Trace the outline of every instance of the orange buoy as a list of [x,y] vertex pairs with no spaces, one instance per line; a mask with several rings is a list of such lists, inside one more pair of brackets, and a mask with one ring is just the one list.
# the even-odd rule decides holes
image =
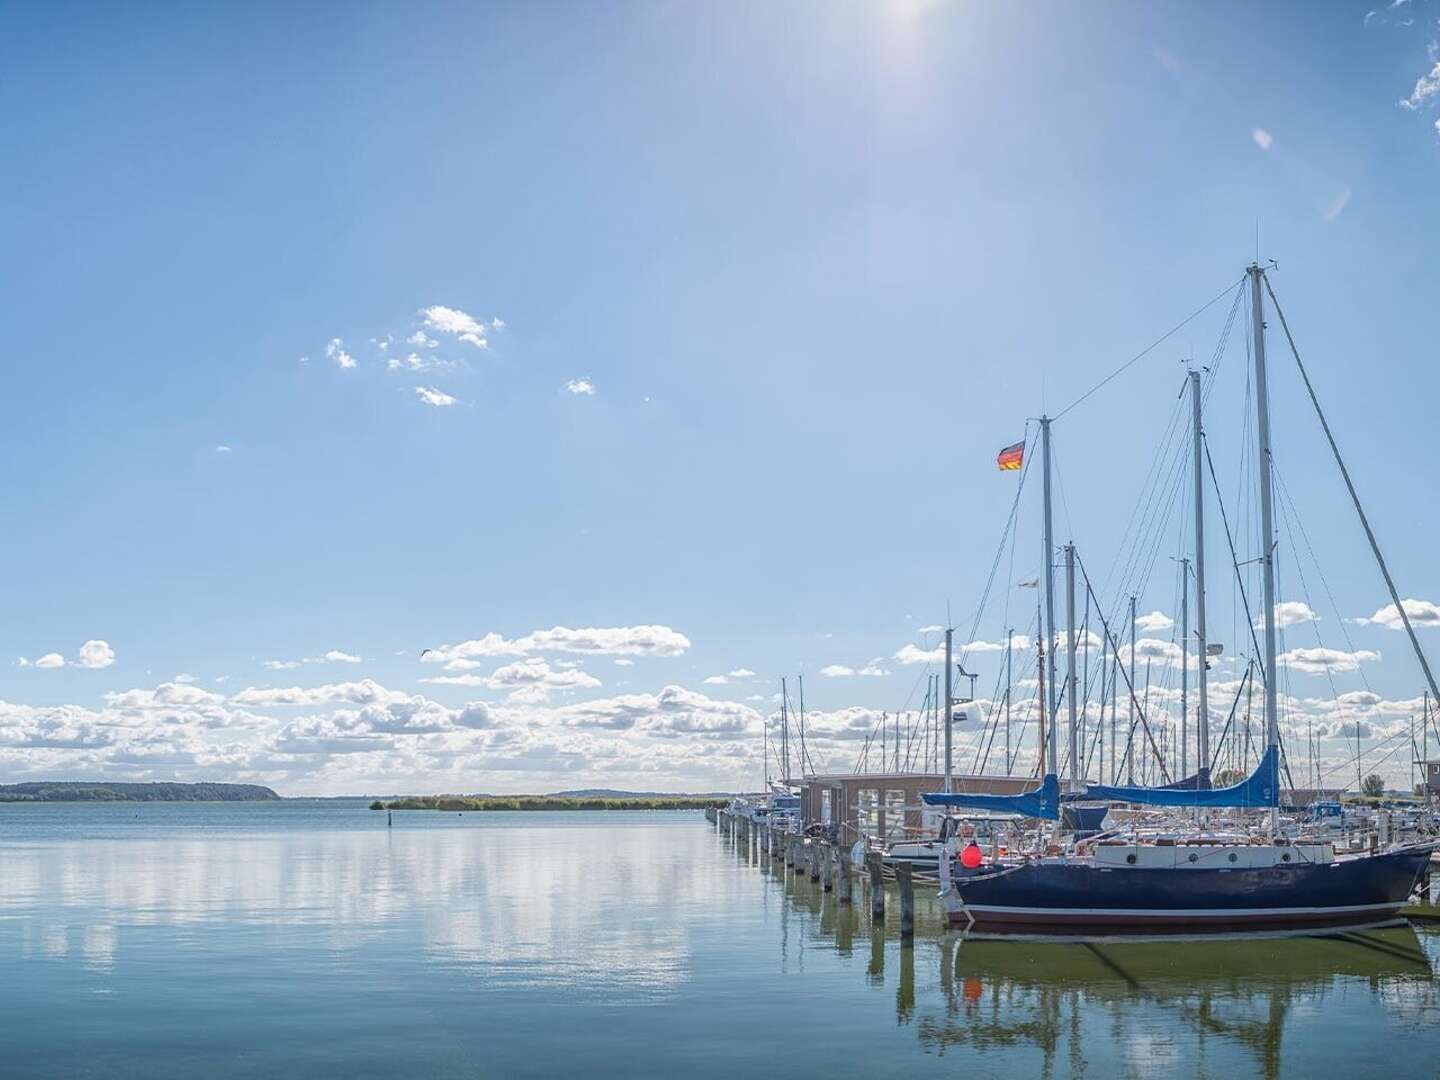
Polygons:
[[960,857],[962,865],[965,869],[973,870],[979,867],[983,860],[983,855],[979,846],[973,841],[963,849]]

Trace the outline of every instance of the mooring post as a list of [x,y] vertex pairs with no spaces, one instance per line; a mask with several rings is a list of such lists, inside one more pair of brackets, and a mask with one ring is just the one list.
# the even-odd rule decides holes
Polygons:
[[837,853],[840,904],[851,905],[853,901],[852,886],[851,861],[849,851],[842,847]]
[[387,828],[393,827],[393,811],[387,811]]
[[810,845],[810,881],[815,882],[820,881],[821,875],[821,859],[822,853],[818,841],[813,841]]
[[885,915],[885,893],[884,888],[883,865],[880,855],[876,852],[866,852],[865,861],[869,874],[872,918],[883,923]]
[[827,843],[822,849],[822,889],[826,892],[833,891],[835,872],[835,855],[834,848]]
[[913,867],[906,861],[896,861],[894,869],[897,883],[899,888],[901,905],[901,940],[912,938],[914,933],[914,896],[911,873]]

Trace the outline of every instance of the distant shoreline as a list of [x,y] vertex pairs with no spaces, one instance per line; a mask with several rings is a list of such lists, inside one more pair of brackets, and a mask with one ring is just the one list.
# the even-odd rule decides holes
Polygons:
[[257,802],[280,801],[280,796],[270,788],[259,785],[203,782],[195,783],[161,782],[146,783],[66,781],[41,781],[0,786],[0,803],[149,802]]
[[372,810],[503,811],[628,810],[696,810],[728,806],[728,799],[714,797],[656,796],[609,797],[541,796],[479,796],[439,795],[405,797],[387,800],[375,800],[369,805]]

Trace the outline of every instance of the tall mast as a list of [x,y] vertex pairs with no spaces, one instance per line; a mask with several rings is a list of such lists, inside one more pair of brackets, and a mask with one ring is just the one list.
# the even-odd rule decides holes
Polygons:
[[1054,642],[1056,638],[1054,608],[1054,551],[1051,484],[1051,455],[1050,418],[1042,416],[1040,420],[1042,439],[1043,487],[1043,523],[1045,606],[1046,618],[1041,637],[1048,637],[1048,664],[1049,688],[1044,698],[1042,707],[1046,715],[1045,720],[1050,732],[1046,770],[1048,774],[1058,775],[1057,740],[1053,737],[1055,720],[1058,709],[1058,697],[1055,687],[1056,675]]
[[1208,641],[1207,634],[1204,523],[1204,503],[1202,474],[1203,442],[1201,377],[1199,370],[1190,372],[1192,399],[1194,496],[1194,540],[1197,656],[1199,660],[1198,681],[1197,752],[1200,787],[1208,787],[1210,762],[1208,696]]
[[788,698],[785,677],[782,677],[781,735],[782,741],[783,773],[783,780],[788,789],[791,781],[790,761],[788,743],[788,712],[787,708]]
[[953,710],[952,669],[953,628],[947,626],[945,633],[944,711],[944,747],[945,757],[944,790],[947,794],[952,790],[953,768],[952,737]]
[[1137,623],[1136,612],[1136,597],[1132,594],[1129,605],[1130,623],[1130,659],[1128,709],[1128,730],[1131,734],[1127,739],[1128,784],[1135,784],[1133,737],[1135,723],[1136,638]]
[[806,775],[809,767],[808,754],[805,741],[805,715],[803,685],[803,675],[797,676],[799,685],[799,707],[800,711],[799,728],[801,764],[802,776]]
[[[1258,462],[1260,473],[1263,615],[1265,643],[1265,693],[1266,747],[1278,753],[1279,739],[1278,716],[1278,672],[1276,664],[1277,645],[1275,621],[1275,543],[1273,513],[1272,465],[1262,290],[1262,271],[1258,264],[1253,264],[1246,270],[1250,278],[1256,391]],[[1278,829],[1278,808],[1271,808],[1271,831]]]
[[1078,790],[1082,780],[1078,737],[1079,727],[1077,715],[1077,690],[1075,576],[1075,549],[1073,543],[1067,543],[1066,549],[1067,625],[1067,705],[1069,732],[1070,773],[1073,789]]
[[1179,559],[1181,572],[1181,646],[1182,650],[1181,671],[1180,746],[1179,750],[1180,766],[1180,777],[1188,777],[1188,658],[1189,620],[1188,615],[1189,593],[1189,569],[1190,561],[1187,556]]
[[1010,775],[1011,749],[1011,704],[1012,682],[1012,658],[1013,628],[1008,628],[1007,632],[1006,653],[1005,723],[1005,749],[1006,775]]

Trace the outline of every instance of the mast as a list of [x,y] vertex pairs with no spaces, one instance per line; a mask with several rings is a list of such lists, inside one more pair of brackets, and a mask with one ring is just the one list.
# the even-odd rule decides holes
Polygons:
[[801,762],[802,776],[806,775],[809,767],[808,753],[805,742],[805,717],[803,683],[803,675],[797,676],[799,685],[799,707],[800,711],[799,728]]
[[1130,598],[1129,612],[1130,616],[1130,643],[1131,647],[1129,681],[1128,720],[1131,737],[1127,741],[1128,784],[1135,785],[1134,764],[1133,735],[1135,724],[1135,717],[1136,635],[1137,622],[1136,613],[1136,598],[1133,594]]
[[1180,743],[1179,753],[1180,761],[1180,777],[1188,777],[1188,661],[1189,619],[1188,615],[1189,595],[1189,569],[1190,561],[1188,557],[1183,557],[1179,560],[1181,569],[1181,645],[1182,651],[1181,680]]
[[[1250,278],[1256,390],[1258,455],[1257,460],[1260,472],[1263,615],[1265,646],[1265,695],[1266,749],[1278,751],[1279,739],[1278,716],[1278,673],[1276,663],[1277,645],[1275,619],[1275,537],[1274,533],[1270,423],[1267,382],[1261,269],[1257,263],[1246,268]],[[1271,832],[1278,831],[1278,806],[1271,809]]]
[[1197,751],[1200,787],[1209,787],[1210,752],[1209,745],[1208,680],[1208,640],[1207,635],[1203,481],[1202,476],[1203,442],[1201,377],[1199,370],[1190,372],[1192,398],[1194,497],[1194,539],[1196,618],[1196,642],[1199,661],[1198,684]]
[[1049,753],[1046,769],[1048,774],[1058,775],[1057,741],[1053,736],[1054,730],[1053,723],[1058,710],[1058,698],[1054,701],[1056,677],[1054,650],[1055,633],[1053,554],[1054,550],[1051,483],[1051,455],[1050,418],[1043,415],[1040,419],[1042,439],[1043,487],[1044,576],[1046,624],[1041,635],[1047,637],[1051,645],[1048,661],[1049,689],[1042,706],[1046,714],[1045,721],[1051,732],[1048,749]]
[[952,667],[953,628],[947,626],[945,633],[944,711],[944,749],[945,755],[944,790],[947,794],[952,791],[953,768],[953,749],[952,734],[953,712]]
[[1069,730],[1070,773],[1072,782],[1072,790],[1078,790],[1082,780],[1078,736],[1077,703],[1077,669],[1075,622],[1076,609],[1075,600],[1075,549],[1072,542],[1065,547],[1066,559],[1067,614],[1067,707]]
[[1011,761],[1011,704],[1012,682],[1012,655],[1013,627],[1007,630],[1006,655],[1005,724],[1005,747],[1006,775],[1010,775]]
[[787,706],[788,698],[785,677],[782,677],[781,737],[782,741],[783,773],[783,780],[788,789],[791,781],[790,762],[788,743],[788,715]]
[[1047,721],[1045,705],[1047,691],[1045,670],[1046,662],[1043,634],[1039,634],[1036,639],[1038,650],[1037,666],[1038,696],[1041,705],[1038,729],[1038,749],[1037,766],[1043,771],[1048,754],[1053,754],[1053,748],[1047,746]]

